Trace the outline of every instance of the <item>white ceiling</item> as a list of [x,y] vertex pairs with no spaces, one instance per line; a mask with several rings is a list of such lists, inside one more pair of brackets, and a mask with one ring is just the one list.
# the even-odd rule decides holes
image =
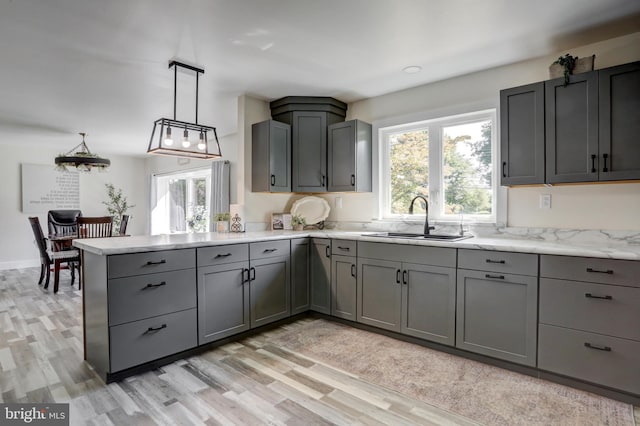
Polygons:
[[[220,134],[236,132],[236,96],[247,94],[270,100],[290,95],[331,96],[350,102],[463,74],[558,52],[564,49],[640,30],[640,0],[188,0],[0,0],[0,142],[48,144],[65,152],[81,141],[76,132],[87,131],[89,148],[100,153],[145,154],[154,119],[172,116],[173,94],[173,73],[166,66],[173,57],[206,69],[200,80],[200,123],[217,126]],[[178,86],[178,119],[193,121],[193,78],[182,74]],[[424,69],[416,74],[402,73],[402,67],[418,65]]]

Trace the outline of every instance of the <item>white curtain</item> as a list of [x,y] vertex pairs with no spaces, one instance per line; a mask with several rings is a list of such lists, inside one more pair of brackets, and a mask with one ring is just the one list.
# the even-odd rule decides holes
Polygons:
[[213,225],[214,217],[216,213],[225,213],[230,211],[230,163],[226,160],[217,160],[212,162],[211,177],[211,192],[210,221],[210,230],[213,230]]

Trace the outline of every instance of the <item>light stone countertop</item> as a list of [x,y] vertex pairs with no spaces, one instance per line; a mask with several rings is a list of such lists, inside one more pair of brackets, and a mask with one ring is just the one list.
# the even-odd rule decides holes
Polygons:
[[495,237],[476,237],[455,241],[439,241],[376,237],[368,235],[374,232],[326,230],[314,231],[265,231],[241,233],[197,233],[149,236],[148,235],[74,240],[73,245],[78,248],[99,255],[109,255],[221,245],[309,237],[332,238],[384,243],[471,249],[481,249],[539,254],[544,254],[632,260],[640,260],[640,245],[615,242],[610,243],[582,241],[578,242],[556,241],[542,241],[535,239]]

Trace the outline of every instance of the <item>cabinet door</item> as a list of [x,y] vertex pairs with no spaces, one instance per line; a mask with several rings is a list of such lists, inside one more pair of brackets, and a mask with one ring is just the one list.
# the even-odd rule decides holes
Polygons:
[[257,260],[250,262],[250,320],[251,328],[257,327],[289,316],[290,312],[290,256],[282,256],[282,257]]
[[291,127],[287,124],[271,120],[252,125],[252,191],[273,192],[291,192]]
[[356,191],[360,192],[371,191],[371,164],[372,158],[371,137],[371,124],[358,120],[345,121],[328,126],[328,191],[343,192]]
[[325,112],[294,111],[293,115],[292,132],[292,155],[293,159],[292,176],[292,191],[297,192],[326,192],[327,130],[327,117]]
[[294,315],[308,310],[310,305],[309,270],[309,265],[310,243],[308,238],[296,239],[291,240],[291,306],[291,314]]
[[403,264],[402,279],[402,314],[401,333],[410,335],[432,341],[453,346],[455,342],[456,275],[455,268],[438,267],[414,264]]
[[532,276],[515,275],[458,269],[457,282],[457,311],[456,346],[463,349],[521,364],[532,366],[536,366],[537,322],[537,278]]
[[400,332],[401,328],[401,297],[402,293],[401,280],[401,263],[397,262],[369,259],[358,259],[357,286],[358,301],[357,312],[357,321],[377,327]]
[[332,277],[331,282],[332,293],[331,302],[331,315],[342,318],[354,321],[356,320],[357,291],[356,270],[356,258],[351,256],[341,256],[333,255],[331,259],[331,273]]
[[502,90],[500,94],[501,151],[501,185],[537,184],[544,183],[544,166],[545,138],[544,131],[545,127],[544,118],[544,81],[524,86]]
[[545,81],[545,114],[546,136],[546,183],[577,182],[597,181],[598,176],[598,75],[596,71],[571,76],[569,84],[565,87],[563,78]]
[[310,279],[311,301],[310,309],[314,311],[326,314],[331,314],[331,290],[330,285],[331,273],[330,275],[331,268],[330,239],[312,239],[310,250]]
[[215,266],[203,267],[198,268],[198,340],[200,345],[220,339],[249,329],[250,324],[249,305],[249,287],[247,282],[248,272],[248,262],[233,263]]
[[629,64],[605,69],[598,71],[599,77],[599,176],[600,180],[640,179],[640,144],[638,140],[640,133],[640,61]]

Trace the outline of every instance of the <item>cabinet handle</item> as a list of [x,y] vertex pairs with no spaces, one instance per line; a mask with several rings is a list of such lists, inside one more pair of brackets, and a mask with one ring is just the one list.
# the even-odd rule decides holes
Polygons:
[[156,332],[163,329],[167,328],[167,325],[165,324],[163,324],[159,327],[155,327],[157,328],[151,327],[149,327],[145,333],[149,333]]
[[588,298],[598,299],[611,300],[613,299],[612,296],[608,295],[602,296],[594,295],[590,293],[585,293],[585,297]]
[[605,172],[608,172],[607,164],[608,154],[604,153],[606,154],[603,154],[603,161],[604,159],[603,170],[601,171]]
[[[250,269],[244,268],[243,267],[242,274],[242,284],[243,284],[250,281],[249,270]],[[245,271],[246,273],[246,279],[245,276]]]
[[167,285],[165,281],[163,281],[157,284],[152,284],[150,283],[146,285],[143,289],[156,288]]
[[402,273],[402,278],[403,284],[407,285],[408,283],[407,277],[408,275],[408,271],[406,270],[405,269]]
[[614,271],[612,270],[599,270],[591,268],[587,268],[586,271],[592,273],[612,274],[613,274]]
[[596,171],[595,161],[597,157],[595,154],[592,154],[591,156],[592,162],[591,173],[595,173],[597,170]]
[[249,281],[252,281],[256,279],[256,271],[254,267],[251,267],[250,269],[253,274],[254,275],[250,277]]
[[486,263],[499,264],[505,264],[505,260],[498,260],[486,259]]
[[276,180],[275,175],[272,175],[270,176],[271,180],[271,186],[275,186]]
[[276,251],[279,249],[272,248],[270,249],[265,249],[264,248],[263,253],[271,253]]
[[153,265],[165,264],[167,263],[165,259],[158,261],[147,261],[146,265],[148,266]]
[[400,284],[401,280],[400,282],[400,275],[401,271],[399,268],[396,273],[396,283],[399,284]]
[[227,253],[225,254],[218,254],[213,258],[215,259],[228,257],[232,255],[231,253]]
[[351,266],[351,273],[352,277],[356,278],[356,267],[353,263]]
[[352,174],[351,177],[351,186],[355,186],[355,175]]
[[327,258],[330,258],[330,247],[328,244],[325,248],[325,254]]
[[598,350],[609,352],[611,352],[611,347],[598,345],[595,345],[588,342],[585,342],[584,345],[585,347]]
[[507,163],[506,161],[502,163],[502,175],[503,177],[507,177],[506,172],[506,167]]
[[504,280],[505,278],[505,276],[503,275],[499,275],[485,274],[485,277],[491,279],[499,279]]
[[325,185],[325,175],[322,175],[321,186],[324,187]]
[[336,247],[341,250],[348,251],[350,251],[350,248],[348,247],[340,246]]

